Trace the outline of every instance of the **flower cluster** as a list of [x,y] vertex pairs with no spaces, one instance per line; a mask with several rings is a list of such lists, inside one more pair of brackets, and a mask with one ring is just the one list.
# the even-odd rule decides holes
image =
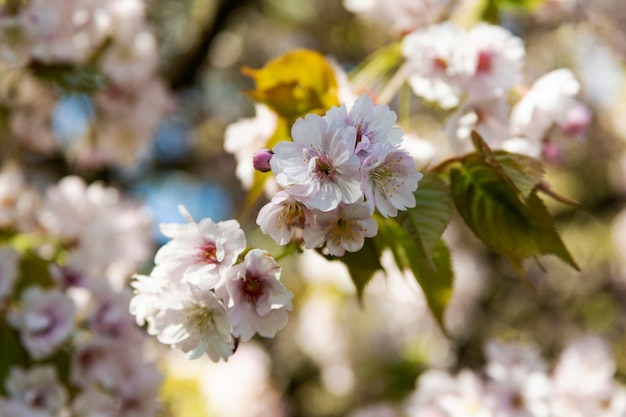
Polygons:
[[[10,135],[18,140],[21,146],[30,151],[50,153],[58,150],[60,144],[71,159],[83,166],[121,165],[127,167],[148,152],[153,135],[163,116],[170,106],[170,96],[158,74],[159,59],[156,39],[147,22],[144,3],[139,0],[97,0],[85,2],[58,0],[34,0],[27,2],[14,2],[0,7],[0,105],[10,110],[8,128]],[[75,89],[80,93],[80,104],[58,94],[57,82],[70,90]],[[83,127],[67,121],[81,114]]]
[[487,363],[485,369],[486,379],[467,369],[454,376],[442,371],[430,370],[420,376],[417,388],[406,405],[408,415],[459,416],[486,416],[575,417],[623,416],[626,411],[626,388],[613,379],[616,366],[606,341],[598,337],[587,337],[573,341],[564,351],[552,373],[537,350],[529,347],[492,342],[486,347]]
[[550,131],[555,125],[563,136],[577,138],[584,132],[590,121],[590,111],[574,98],[581,87],[570,70],[560,69],[546,74],[534,83],[511,109],[508,99],[513,90],[522,85],[522,71],[526,53],[522,40],[501,27],[482,23],[467,32],[448,21],[416,30],[403,38],[402,51],[405,58],[408,82],[415,94],[446,109],[457,108],[448,120],[445,127],[454,154],[471,151],[470,132],[476,130],[493,147],[537,157],[545,156],[555,158],[558,148],[550,141],[555,135]]
[[393,126],[397,116],[386,105],[375,104],[367,94],[357,99],[349,112],[345,105],[332,108],[323,116],[311,114],[294,122],[291,133],[294,141],[279,142],[273,149],[270,165],[278,184],[283,187],[259,213],[256,221],[261,230],[283,246],[301,233],[306,249],[325,247],[330,255],[343,256],[345,251],[356,252],[363,246],[365,237],[374,237],[379,229],[372,216],[376,210],[384,217],[396,216],[398,211],[415,206],[414,192],[421,177],[411,156],[399,147],[404,132]]
[[245,236],[236,220],[229,220],[216,223],[209,219],[203,219],[197,224],[181,205],[181,213],[188,220],[188,224],[163,224],[160,231],[171,240],[159,249],[155,257],[155,266],[150,275],[137,275],[133,284],[135,294],[130,304],[131,313],[135,315],[137,323],[141,325],[147,324],[147,331],[163,343],[185,352],[188,359],[196,359],[205,353],[214,361],[228,358],[233,352],[238,340],[248,341],[257,333],[265,337],[272,337],[287,323],[287,312],[292,308],[291,301],[292,295],[279,280],[281,269],[269,253],[260,249],[251,249],[243,256],[246,246]]
[[155,416],[159,408],[157,398],[161,377],[154,364],[146,362],[142,350],[146,338],[127,310],[131,294],[125,286],[130,275],[147,258],[149,251],[150,220],[145,210],[128,203],[115,189],[96,183],[89,185],[77,177],[66,177],[49,188],[45,197],[39,195],[16,165],[6,164],[0,172],[0,229],[7,239],[0,248],[0,337],[11,345],[6,353],[8,359],[0,367],[5,396],[0,397],[0,415],[8,417],[37,416]]
[[487,417],[505,416],[510,417],[620,417],[626,413],[626,387],[615,378],[616,365],[606,340],[596,336],[586,336],[569,342],[552,371],[535,347],[510,343],[490,341],[485,348],[487,362],[483,370],[478,371],[465,368],[455,375],[440,369],[430,369],[420,375],[415,389],[398,405],[382,402],[363,407],[351,413],[350,417],[382,416],[395,417],[407,416],[450,417],[464,416]]

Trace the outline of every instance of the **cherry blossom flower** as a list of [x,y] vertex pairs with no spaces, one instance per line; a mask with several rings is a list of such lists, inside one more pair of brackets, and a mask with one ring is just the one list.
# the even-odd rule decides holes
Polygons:
[[284,327],[287,322],[287,311],[292,309],[291,300],[293,294],[287,290],[279,280],[281,269],[268,252],[260,249],[253,249],[246,254],[244,261],[232,268],[224,285],[216,292],[224,298],[230,320],[233,327],[233,334],[243,341],[249,341],[256,332],[265,337],[274,337],[277,331]]
[[574,97],[580,91],[580,85],[571,71],[567,69],[557,69],[541,77],[533,84],[531,88],[513,108],[511,114],[511,133],[514,137],[518,137],[520,141],[527,141],[532,149],[537,148],[531,144],[541,144],[550,127],[556,123],[566,123],[570,109],[580,104]]
[[282,190],[275,195],[270,202],[261,208],[258,214],[256,221],[262,232],[268,235],[280,245],[284,245],[291,241],[298,232],[300,231],[308,224],[309,210],[286,192]]
[[115,405],[115,400],[113,396],[94,386],[83,390],[73,399],[71,407],[73,416],[78,417],[90,417],[94,416],[111,417],[118,415]]
[[69,176],[62,179],[54,186],[48,189],[45,204],[39,215],[40,222],[47,232],[63,238],[70,248],[66,265],[84,277],[86,285],[94,285],[105,276],[114,289],[119,290],[124,286],[133,272],[147,259],[151,249],[150,231],[151,221],[146,208],[127,201],[116,189],[97,182],[87,185],[83,179],[75,176]]
[[393,146],[381,144],[373,147],[371,154],[363,162],[361,170],[362,180],[362,187],[366,202],[373,214],[375,207],[383,217],[396,216],[398,211],[415,206],[416,202],[413,192],[417,189],[419,180],[424,176],[416,170],[415,160],[406,152]]
[[486,372],[489,377],[487,384],[488,397],[492,408],[496,413],[513,417],[549,417],[548,399],[551,391],[551,382],[546,372],[547,366],[537,349],[515,344],[506,344],[493,341],[487,344],[486,353],[488,360]]
[[99,63],[102,72],[112,80],[117,85],[135,89],[151,78],[158,68],[158,56],[157,43],[154,36],[151,32],[140,26],[134,30],[136,32],[129,36],[127,35],[116,41],[106,49]]
[[216,223],[207,218],[196,223],[181,205],[180,210],[190,223],[184,224],[161,224],[161,232],[171,240],[159,249],[155,257],[156,266],[166,266],[173,276],[181,276],[184,281],[191,282],[203,289],[208,290],[213,288],[223,281],[226,271],[232,267],[246,247],[245,234],[236,220],[229,220]]
[[445,109],[456,107],[459,103],[462,92],[461,86],[464,79],[467,75],[467,68],[464,64],[461,53],[464,47],[465,33],[451,22],[447,22],[417,30],[405,36],[402,42],[402,52],[407,61],[409,73],[408,82],[415,94],[429,101],[435,102]]
[[156,266],[148,276],[144,275],[136,274],[131,282],[134,294],[129,303],[129,311],[135,318],[137,325],[142,326],[147,323],[149,333],[154,332],[154,318],[158,312],[163,293],[167,291],[169,286],[173,282],[168,279],[171,275],[167,269],[162,267]]
[[181,282],[165,295],[167,297],[155,319],[153,333],[161,343],[167,344],[186,353],[187,359],[196,359],[205,353],[216,363],[220,358],[227,359],[234,351],[234,341],[231,335],[231,327],[225,307],[212,290],[208,291],[190,283]]
[[74,306],[72,300],[56,289],[45,290],[37,286],[30,286],[21,295],[21,310],[11,312],[8,317],[9,323],[20,332],[22,344],[34,359],[41,359],[53,354],[68,337],[74,328],[73,318]]
[[614,414],[609,412],[611,408],[618,404],[612,404],[614,400],[619,400],[620,391],[616,382],[613,378],[616,370],[616,366],[609,346],[606,340],[596,336],[588,336],[575,340],[562,352],[553,374],[553,392],[550,398],[550,406],[551,416],[558,417],[570,416],[575,417],[624,415],[626,411],[626,404],[622,403],[621,410],[614,410]]
[[348,114],[346,105],[343,104],[339,107],[334,107],[329,110],[324,117],[331,124],[336,121],[344,124],[348,126],[354,126],[356,130],[356,145],[354,153],[363,157],[367,156],[371,147],[378,143],[396,145],[401,142],[403,134],[402,130],[393,126],[397,119],[395,112],[391,111],[387,105],[374,103],[369,95],[364,94],[355,101]]
[[510,108],[504,99],[499,97],[488,99],[483,99],[476,101],[469,99],[462,104],[446,121],[445,128],[452,152],[456,155],[472,152],[474,148],[471,139],[472,130],[478,132],[489,146],[495,149],[501,149],[506,147],[511,137],[509,130],[509,116]]
[[47,365],[36,366],[26,371],[17,367],[12,367],[7,378],[4,383],[7,392],[11,400],[18,402],[24,405],[27,409],[44,413],[49,413],[50,416],[57,415],[66,404],[68,396],[66,389],[60,382],[57,377],[55,369],[51,366]]
[[351,126],[343,127],[314,114],[309,114],[303,119],[297,119],[292,128],[293,142],[284,141],[277,144],[273,149],[274,155],[270,162],[278,184],[287,189],[290,194],[308,207],[324,211],[334,210],[340,203],[353,203],[361,198],[359,171],[360,161],[353,153],[356,143],[356,129]]
[[308,227],[304,229],[303,235],[305,247],[309,249],[320,247],[325,244],[329,254],[336,256],[343,256],[346,250],[350,252],[355,252],[359,250],[364,246],[364,237],[372,237],[376,235],[378,231],[378,224],[371,216],[370,209],[366,203],[356,203],[349,205],[340,205],[336,210],[328,212],[315,212],[312,224]]
[[467,67],[466,71],[468,75],[463,83],[463,89],[472,99],[477,100],[489,99],[493,97],[501,97],[507,94],[510,89],[522,82],[522,71],[525,55],[525,49],[521,39],[512,35],[509,31],[499,26],[482,23],[472,28],[466,35],[466,43],[462,46],[464,63]]
[[433,22],[438,18],[444,6],[447,4],[448,0],[395,0],[391,1],[377,0],[344,0],[343,3],[345,8],[366,20],[385,28],[394,33],[401,33],[413,30],[417,28]]

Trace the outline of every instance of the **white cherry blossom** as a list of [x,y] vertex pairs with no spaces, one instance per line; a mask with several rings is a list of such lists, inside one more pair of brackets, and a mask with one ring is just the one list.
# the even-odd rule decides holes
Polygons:
[[462,46],[464,58],[464,65],[467,65],[467,77],[463,84],[463,88],[470,98],[476,101],[505,96],[509,90],[522,82],[522,73],[525,55],[525,50],[522,40],[500,26],[481,23],[471,29],[466,36],[466,44]]
[[234,351],[234,341],[231,335],[231,327],[225,307],[216,296],[214,292],[203,289],[191,283],[182,282],[163,295],[167,297],[155,318],[153,332],[161,343],[167,344],[185,353],[188,359],[197,359],[205,353],[216,363],[220,358],[227,359]]
[[541,143],[547,133],[549,128],[556,123],[563,122],[567,120],[569,110],[578,105],[578,101],[574,98],[580,90],[580,85],[570,69],[557,69],[546,74],[539,78],[513,108],[511,114],[511,134],[515,137],[519,137],[525,139],[531,143]]
[[309,210],[286,192],[283,190],[277,193],[270,202],[261,208],[258,214],[256,221],[262,232],[268,235],[280,245],[284,245],[291,241],[297,233],[303,229],[308,224]]
[[406,59],[409,73],[408,82],[415,94],[425,99],[439,104],[442,108],[447,109],[455,107],[460,103],[462,92],[462,83],[467,74],[467,67],[464,63],[462,53],[466,33],[451,22],[447,22],[417,30],[405,36],[402,42],[402,53]]
[[370,155],[363,162],[361,171],[363,192],[371,213],[376,208],[383,217],[397,216],[398,210],[415,207],[416,201],[413,193],[418,187],[418,181],[424,176],[417,171],[415,161],[407,152],[390,145],[379,144],[373,147]]
[[335,211],[325,212],[318,211],[314,215],[312,224],[304,230],[303,238],[305,247],[309,249],[321,247],[325,244],[329,254],[336,256],[343,256],[346,250],[350,252],[355,252],[359,250],[364,246],[364,237],[372,237],[376,235],[378,231],[378,224],[371,216],[370,209],[366,203],[362,202],[348,205],[340,205]]

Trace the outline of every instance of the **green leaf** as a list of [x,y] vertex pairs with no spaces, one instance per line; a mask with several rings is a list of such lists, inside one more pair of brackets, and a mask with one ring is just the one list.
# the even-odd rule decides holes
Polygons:
[[[473,233],[491,249],[506,256],[520,272],[522,259],[545,254],[554,254],[576,269],[578,267],[555,230],[552,217],[534,190],[524,203],[519,198],[519,190],[507,180],[500,170],[481,159],[479,155],[473,154],[464,158],[462,168],[451,170],[451,184],[453,199],[458,211]],[[521,277],[525,278],[522,272]]]
[[529,156],[498,150],[493,153],[496,160],[502,167],[507,176],[508,176],[519,190],[523,193],[527,198],[530,194],[541,181],[544,174],[544,168],[542,162]]
[[435,246],[440,239],[450,220],[453,212],[453,202],[448,185],[442,180],[434,174],[426,174],[419,182],[418,188],[414,193],[416,200],[416,206],[398,214],[397,220],[413,238],[415,240],[419,239],[420,243],[417,245],[423,247],[428,260],[430,263]]
[[[507,174],[503,166],[498,161],[494,153],[481,136],[476,131],[472,131],[471,138],[475,148],[476,148],[476,155],[483,161],[488,164],[500,174],[503,181],[508,182],[511,187],[511,190],[515,191],[519,200],[524,204],[526,204],[526,195],[519,189],[515,183]],[[463,162],[466,158],[472,156],[469,155],[461,160]]]
[[417,241],[394,219],[378,219],[379,227],[379,233],[375,238],[380,252],[387,247],[391,249],[398,267],[402,270],[410,270],[423,290],[428,305],[433,315],[443,331],[445,332],[444,313],[452,295],[452,289],[454,278],[451,262],[450,253],[444,242],[440,240],[435,244],[432,254],[432,264],[419,254],[421,242]]
[[344,256],[331,259],[343,262],[347,267],[353,282],[356,288],[359,301],[361,301],[363,292],[366,285],[377,271],[383,271],[383,267],[380,263],[380,254],[372,239],[366,239],[362,249],[356,252],[346,252]]

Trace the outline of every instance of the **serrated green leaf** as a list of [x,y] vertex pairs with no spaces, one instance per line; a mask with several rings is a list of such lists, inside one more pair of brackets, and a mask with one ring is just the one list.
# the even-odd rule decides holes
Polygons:
[[352,280],[356,288],[358,297],[360,302],[365,287],[377,271],[383,271],[383,267],[380,263],[380,254],[372,239],[366,239],[363,248],[356,252],[346,252],[344,256],[332,259],[340,261],[346,265],[350,274]]
[[[472,141],[476,150],[476,156],[489,165],[501,176],[501,180],[509,183],[510,189],[514,191],[522,204],[526,204],[526,196],[517,186],[513,180],[509,177],[504,168],[497,159],[494,153],[481,136],[476,131],[472,131],[471,136]],[[467,158],[472,157],[469,155],[462,159],[462,163]]]
[[443,331],[445,332],[444,313],[452,295],[454,276],[451,264],[450,252],[443,241],[439,240],[434,247],[432,254],[432,263],[428,262],[420,253],[418,246],[420,242],[415,241],[403,227],[394,219],[378,219],[379,227],[379,233],[375,239],[380,252],[389,247],[400,270],[410,270],[423,290],[428,305],[433,315]]
[[450,220],[453,212],[453,203],[449,187],[446,183],[434,174],[426,174],[419,182],[418,188],[414,193],[416,200],[416,206],[399,213],[396,220],[411,234],[414,240],[421,240],[419,246],[423,246],[428,262],[431,261],[433,252],[436,244],[440,239]]
[[462,168],[451,170],[451,184],[453,199],[459,213],[475,235],[489,247],[510,259],[514,266],[520,266],[523,259],[545,254],[554,254],[576,269],[578,267],[555,230],[552,217],[534,190],[524,203],[519,200],[518,191],[503,175],[499,170],[474,154],[468,156],[464,159]]
[[541,181],[544,174],[544,168],[542,162],[529,156],[512,153],[499,150],[494,152],[494,156],[497,161],[502,167],[507,176],[511,179],[518,189],[523,193],[527,198],[530,194]]

